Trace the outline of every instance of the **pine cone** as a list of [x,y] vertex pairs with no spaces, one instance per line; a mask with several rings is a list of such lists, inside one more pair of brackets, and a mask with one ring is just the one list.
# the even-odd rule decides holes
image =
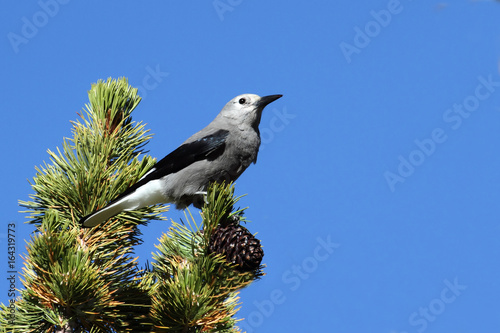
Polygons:
[[215,253],[224,255],[227,261],[238,265],[238,269],[243,272],[249,272],[259,268],[264,254],[259,240],[252,235],[245,227],[235,224],[230,224],[226,226],[218,226],[210,240],[209,247],[209,253]]

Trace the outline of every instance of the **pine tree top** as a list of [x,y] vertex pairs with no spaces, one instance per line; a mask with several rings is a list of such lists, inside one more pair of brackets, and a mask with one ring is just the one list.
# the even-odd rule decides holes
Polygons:
[[93,229],[81,229],[78,222],[80,217],[103,206],[148,172],[156,161],[143,150],[151,136],[143,123],[133,121],[131,116],[141,99],[124,77],[116,80],[98,81],[88,93],[89,102],[77,120],[72,122],[72,137],[64,139],[62,147],[49,152],[50,162],[36,168],[36,174],[32,182],[33,194],[28,201],[19,201],[35,230],[28,241],[22,275],[24,288],[15,303],[15,317],[11,317],[9,308],[2,303],[0,313],[0,331],[31,332],[237,332],[235,315],[238,309],[238,291],[263,275],[261,265],[248,271],[243,269],[224,255],[224,246],[216,253],[210,249],[210,243],[222,225],[238,225],[243,219],[243,209],[234,209],[239,198],[234,196],[234,184],[214,184],[208,189],[207,203],[201,213],[201,222],[197,222],[187,209],[185,222],[172,222],[170,229],[161,237],[151,266],[140,269],[133,255],[135,246],[141,242],[138,225],[145,225],[154,220],[166,220],[162,215],[169,207],[158,205],[122,213]]

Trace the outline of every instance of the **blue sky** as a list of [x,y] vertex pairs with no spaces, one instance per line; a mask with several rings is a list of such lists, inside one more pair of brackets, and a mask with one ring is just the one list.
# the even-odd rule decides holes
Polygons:
[[[257,232],[265,251],[266,277],[242,292],[241,327],[249,332],[302,332],[307,331],[395,333],[432,332],[490,332],[500,329],[500,271],[498,260],[500,253],[500,160],[499,156],[500,124],[500,3],[493,1],[320,1],[316,2],[223,0],[208,1],[194,5],[184,1],[150,2],[42,0],[38,2],[11,2],[0,15],[2,63],[3,157],[2,226],[0,244],[5,254],[7,225],[15,222],[17,251],[22,254],[31,229],[17,203],[33,193],[27,180],[35,175],[34,167],[49,159],[46,150],[61,147],[63,137],[70,137],[71,121],[84,106],[91,83],[110,77],[126,76],[144,97],[133,118],[146,122],[154,135],[147,147],[151,155],[161,158],[212,120],[226,102],[240,93],[285,95],[266,109],[261,122],[263,145],[256,165],[252,165],[236,183],[237,194],[249,194],[243,199],[252,232]],[[137,250],[141,263],[150,258],[157,240],[170,224],[157,222],[143,228],[144,242]],[[5,264],[0,282],[0,302],[8,302]],[[182,213],[171,211],[166,216],[178,220]]]

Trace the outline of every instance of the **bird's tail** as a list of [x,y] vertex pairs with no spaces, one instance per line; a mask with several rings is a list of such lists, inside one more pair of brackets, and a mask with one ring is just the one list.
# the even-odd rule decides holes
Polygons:
[[158,180],[153,180],[139,185],[137,188],[133,187],[113,201],[107,206],[93,213],[82,218],[80,222],[83,227],[92,227],[97,225],[118,214],[123,211],[128,211],[137,209],[159,203],[169,202],[169,199],[162,195],[162,181]]
[[80,222],[83,227],[93,227],[101,223],[125,210],[121,202],[116,202],[97,211],[82,218]]

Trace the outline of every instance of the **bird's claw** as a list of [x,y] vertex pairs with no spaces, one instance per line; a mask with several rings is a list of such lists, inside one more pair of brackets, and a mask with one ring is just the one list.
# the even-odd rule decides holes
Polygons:
[[198,195],[203,195],[205,205],[206,204],[208,204],[207,191],[199,191],[194,193]]

